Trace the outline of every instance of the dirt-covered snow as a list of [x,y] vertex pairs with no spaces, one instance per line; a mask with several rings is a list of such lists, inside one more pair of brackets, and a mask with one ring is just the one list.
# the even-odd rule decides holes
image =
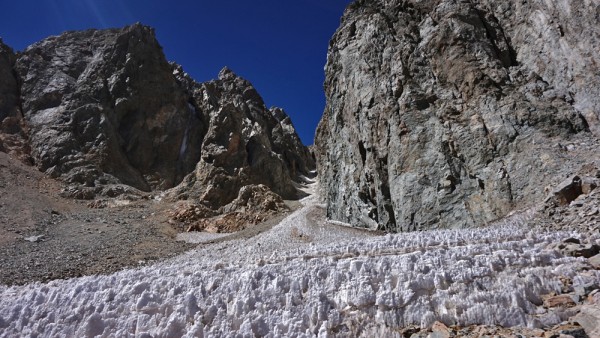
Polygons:
[[302,200],[303,206],[267,231],[250,238],[200,244],[197,249],[155,265],[126,270],[105,276],[92,276],[10,287],[0,285],[0,336],[63,337],[198,337],[307,336],[395,336],[395,328],[412,324],[428,327],[436,320],[449,324],[492,324],[506,326],[546,327],[561,322],[573,314],[567,309],[546,310],[542,306],[541,294],[561,291],[560,276],[570,277],[576,285],[600,279],[599,271],[590,271],[585,275],[576,275],[584,259],[563,256],[556,251],[546,249],[549,244],[579,234],[561,232],[545,233],[525,230],[518,222],[508,221],[489,228],[380,235],[327,223],[315,196]]

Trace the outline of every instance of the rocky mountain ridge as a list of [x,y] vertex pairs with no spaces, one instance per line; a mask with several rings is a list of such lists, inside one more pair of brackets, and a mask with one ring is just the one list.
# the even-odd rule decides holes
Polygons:
[[[19,54],[0,44],[0,74],[10,79],[0,83],[1,149],[0,162],[0,336],[170,336],[469,337],[494,336],[595,337],[600,335],[600,165],[595,127],[595,55],[588,55],[596,36],[584,40],[579,29],[593,21],[592,2],[567,4],[536,1],[507,4],[478,1],[359,0],[350,6],[330,47],[326,85],[328,105],[318,130],[317,146],[307,149],[300,142],[286,113],[277,108],[268,109],[252,84],[225,68],[213,82],[197,83],[176,64],[166,62],[150,28],[138,25],[115,30],[72,32],[44,40]],[[282,199],[299,197],[298,183],[308,195],[314,193],[312,153],[317,156],[325,207],[317,194],[293,202]],[[545,39],[559,37],[548,45],[571,47],[536,58],[532,56]],[[346,227],[335,219],[355,226],[394,232],[456,227],[452,229],[390,233]],[[59,181],[15,160],[15,156],[38,166]],[[577,15],[582,20],[566,26],[561,20]],[[179,234],[185,228],[204,232]]]
[[219,79],[205,83],[196,83],[176,64],[167,61],[151,27],[135,24],[126,28],[69,32],[45,39],[16,54],[0,42],[0,120],[2,124],[0,150],[25,157],[42,171],[67,183],[63,196],[80,199],[94,199],[128,195],[133,198],[150,191],[164,191],[177,187],[169,196],[175,199],[191,199],[218,213],[220,208],[235,200],[241,187],[261,184],[285,198],[293,199],[298,196],[293,181],[311,175],[315,162],[296,134],[288,116],[279,108],[268,109],[252,85],[225,67],[219,75]]
[[327,104],[315,140],[319,177],[329,217],[355,226],[396,231],[479,226],[503,217],[512,211],[539,205],[556,184],[590,166],[598,169],[599,64],[600,32],[590,27],[599,27],[597,2],[584,3],[531,1],[524,3],[498,3],[490,1],[358,1],[349,6],[329,46],[325,85]]

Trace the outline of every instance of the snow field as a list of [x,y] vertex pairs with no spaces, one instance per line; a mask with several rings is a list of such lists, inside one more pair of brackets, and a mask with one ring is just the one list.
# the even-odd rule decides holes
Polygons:
[[[0,286],[0,336],[65,337],[267,337],[395,336],[394,328],[414,324],[428,327],[437,319],[449,325],[490,324],[513,326],[543,327],[561,322],[570,315],[569,310],[546,310],[541,307],[540,295],[561,289],[560,276],[571,277],[576,285],[600,279],[597,271],[584,276],[575,273],[583,263],[582,259],[561,256],[558,252],[546,249],[548,243],[576,235],[567,233],[534,233],[512,225],[496,228],[434,231],[380,236],[366,236],[346,229],[311,222],[310,214],[315,212],[316,199],[310,197],[304,200],[305,206],[268,231],[252,238],[201,246],[196,250],[156,265],[123,271],[107,276],[93,276],[13,287]],[[291,234],[300,232],[312,235],[308,242]]]

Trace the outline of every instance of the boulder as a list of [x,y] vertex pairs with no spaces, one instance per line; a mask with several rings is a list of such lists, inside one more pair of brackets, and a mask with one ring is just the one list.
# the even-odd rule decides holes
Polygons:
[[600,270],[600,254],[597,254],[593,256],[588,258],[588,262],[596,269]]
[[544,300],[544,307],[548,308],[561,307],[570,308],[576,306],[576,304],[574,300],[568,295],[564,294],[562,295],[550,296]]
[[191,221],[186,220],[187,231],[205,231],[214,233],[233,232],[241,230],[249,226],[260,223],[276,215],[289,211],[289,207],[284,202],[280,196],[274,193],[267,187],[263,185],[247,185],[240,189],[238,196],[230,203],[226,205],[219,211],[217,216],[209,217],[206,214]]
[[600,307],[597,303],[592,305],[586,305],[582,306],[580,312],[573,319],[580,324],[584,329],[588,337],[600,337]]

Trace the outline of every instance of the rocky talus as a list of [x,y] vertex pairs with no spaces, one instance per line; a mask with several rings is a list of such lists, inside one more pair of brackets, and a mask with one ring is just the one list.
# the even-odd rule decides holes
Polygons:
[[598,157],[600,94],[599,57],[600,39],[599,4],[595,2],[550,2],[538,1],[499,3],[492,1],[366,1],[358,0],[348,7],[329,46],[325,85],[327,104],[317,131],[315,151],[322,190],[329,217],[355,226],[396,231],[477,226],[496,220],[516,209],[523,209],[540,203],[554,187]]
[[[0,42],[0,125],[0,151],[18,155],[36,166],[43,172],[66,183],[62,196],[80,199],[94,199],[146,194],[176,188],[169,196],[179,199],[191,199],[216,213],[223,212],[221,208],[236,199],[244,186],[263,184],[264,188],[288,199],[298,197],[293,181],[312,174],[315,164],[308,150],[301,142],[285,112],[279,108],[267,109],[261,97],[251,84],[225,68],[216,80],[200,84],[192,79],[176,64],[167,62],[152,28],[138,24],[119,29],[77,31],[47,38],[16,54],[11,49]],[[93,206],[101,206],[107,203],[100,201]]]

